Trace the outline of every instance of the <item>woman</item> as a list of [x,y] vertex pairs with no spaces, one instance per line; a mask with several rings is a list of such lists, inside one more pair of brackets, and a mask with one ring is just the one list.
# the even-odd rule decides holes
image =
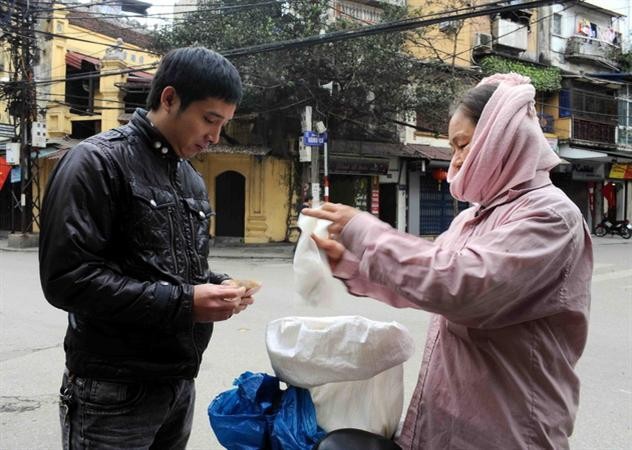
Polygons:
[[343,205],[325,204],[321,210],[305,209],[304,214],[332,221],[329,239],[313,238],[328,256],[334,275],[344,281],[351,294],[374,297],[393,306],[417,308],[435,313],[429,330],[420,374],[398,442],[405,449],[500,449],[567,448],[578,404],[579,382],[574,367],[586,343],[592,268],[591,238],[578,208],[550,182],[549,171],[559,163],[539,127],[534,107],[535,91],[529,79],[512,73],[487,77],[461,99],[449,123],[449,139],[453,154],[448,174],[451,192],[456,199],[474,204],[456,217],[448,230],[432,242],[396,231],[372,216]]

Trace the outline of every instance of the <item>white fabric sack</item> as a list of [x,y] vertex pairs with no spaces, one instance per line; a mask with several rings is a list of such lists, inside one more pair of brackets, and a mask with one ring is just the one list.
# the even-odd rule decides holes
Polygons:
[[403,409],[403,365],[400,364],[366,380],[331,383],[309,389],[316,412],[318,425],[327,432],[342,428],[358,428],[390,438],[394,435],[398,427]]
[[291,385],[310,389],[316,410],[318,423],[325,431],[348,427],[358,428],[380,434],[390,438],[397,428],[403,408],[403,370],[402,363],[409,359],[414,350],[414,342],[408,330],[397,322],[377,322],[358,316],[341,316],[337,317],[285,317],[268,323],[266,334],[266,344],[272,367],[278,378]]
[[298,240],[294,255],[293,265],[295,286],[298,293],[305,301],[313,305],[320,305],[330,303],[332,296],[332,283],[335,283],[335,279],[332,275],[326,255],[320,251],[311,237],[312,233],[322,238],[328,237],[327,227],[332,223],[326,220],[318,219],[300,214],[297,223],[301,230],[301,234]]

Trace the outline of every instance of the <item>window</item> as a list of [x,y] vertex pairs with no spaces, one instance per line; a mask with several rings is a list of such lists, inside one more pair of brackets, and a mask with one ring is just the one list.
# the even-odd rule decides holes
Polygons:
[[562,15],[557,13],[556,12],[553,16],[552,29],[552,33],[556,35],[562,35]]
[[562,89],[559,94],[559,118],[571,117],[570,91],[567,89]]
[[572,88],[571,105],[573,116],[578,116],[591,121],[606,123],[612,123],[616,122],[617,112],[617,100],[612,96],[602,93]]
[[632,88],[628,87],[628,96],[618,98],[618,116],[617,139],[617,143],[621,145],[632,146]]
[[85,115],[94,113],[94,102],[95,96],[99,88],[99,78],[93,76],[99,69],[99,60],[93,57],[76,52],[68,51],[66,57],[65,104],[70,107],[70,112],[74,114],[80,114]]

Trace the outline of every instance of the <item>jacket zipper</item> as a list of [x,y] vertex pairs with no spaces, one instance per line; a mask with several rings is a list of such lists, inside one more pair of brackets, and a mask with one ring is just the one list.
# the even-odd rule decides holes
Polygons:
[[[176,183],[177,169],[177,164],[175,168],[173,166],[173,162],[169,162],[170,171],[171,189],[173,193],[176,200],[176,206],[175,206],[177,214],[181,217],[185,217],[182,206],[180,203],[180,197],[175,187]],[[190,268],[191,264],[187,249],[185,244],[185,246],[183,253],[185,260],[185,271],[184,275],[186,280],[190,280]],[[186,243],[185,233],[181,225],[178,230],[182,237],[184,243]]]
[[174,269],[177,274],[179,271],[178,262],[175,250],[176,244],[175,228],[172,215],[173,213],[173,208],[169,207],[168,210],[169,223],[171,234],[172,239],[172,243],[170,251],[171,251],[171,256],[174,263]]
[[190,215],[189,219],[190,227],[192,233],[192,237],[193,241],[192,251],[195,261],[197,261],[197,270],[198,274],[202,274],[202,265],[200,260],[200,256],[197,252],[196,246],[197,242],[196,241],[197,235],[195,231],[196,227],[195,219]]
[[[170,187],[174,194],[177,213],[183,217],[182,206],[180,203],[180,198],[175,187],[176,183],[177,172],[178,166],[173,167],[173,162],[169,162],[171,185]],[[194,375],[197,375],[201,363],[201,359],[197,347],[195,337],[195,324],[193,322],[190,335],[191,337],[191,341],[195,356],[195,362]],[[184,253],[185,261],[185,278],[188,282],[190,278],[190,261],[187,250],[185,245]],[[183,228],[179,226],[179,231],[184,239],[185,238]]]

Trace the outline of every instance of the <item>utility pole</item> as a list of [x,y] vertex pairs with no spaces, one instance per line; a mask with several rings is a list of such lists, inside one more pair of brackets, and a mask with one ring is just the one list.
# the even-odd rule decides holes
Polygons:
[[303,138],[304,144],[311,148],[310,165],[310,182],[312,201],[312,206],[316,207],[320,205],[320,188],[319,159],[318,144],[315,145],[310,141],[316,137],[316,133],[312,130],[313,126],[312,121],[312,106],[306,106],[303,113],[302,122]]
[[[36,245],[37,240],[28,235],[33,229],[33,223],[37,224],[39,216],[40,196],[39,188],[37,150],[33,155],[32,136],[32,126],[37,114],[36,92],[33,67],[37,53],[37,43],[34,30],[36,21],[32,1],[18,0],[10,3],[4,12],[3,24],[6,31],[0,36],[0,42],[8,43],[11,55],[11,69],[10,80],[2,89],[0,94],[7,102],[10,115],[17,121],[17,135],[14,141],[20,144],[19,164],[20,168],[20,194],[19,198],[20,212],[20,235],[13,234],[9,239],[9,245],[19,247]],[[14,222],[12,230],[19,229]]]

